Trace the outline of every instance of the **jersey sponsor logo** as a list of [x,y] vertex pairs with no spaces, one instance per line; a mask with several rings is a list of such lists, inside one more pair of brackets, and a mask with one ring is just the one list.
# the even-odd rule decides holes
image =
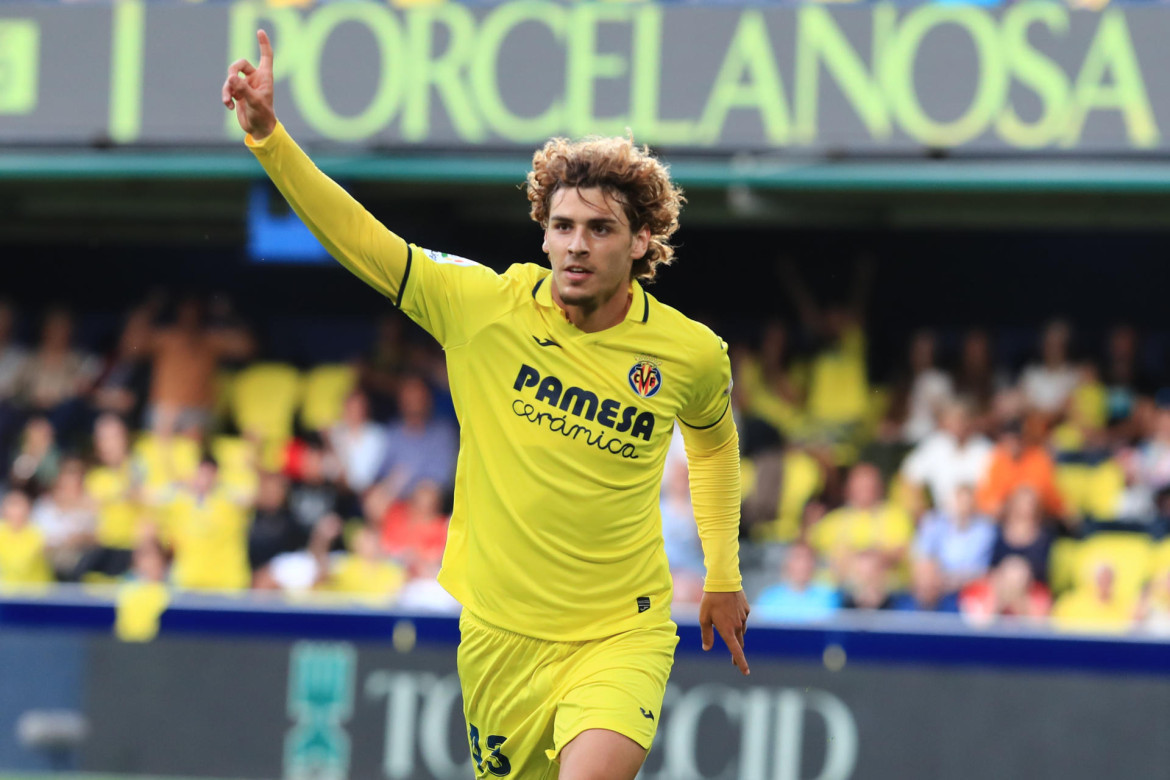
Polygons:
[[[653,432],[655,418],[653,413],[630,406],[624,406],[617,400],[600,398],[597,393],[575,386],[566,387],[557,376],[542,376],[538,370],[522,363],[513,387],[520,392],[534,388],[533,403],[521,398],[513,400],[512,413],[550,431],[625,459],[638,459],[636,444],[608,434],[605,429],[649,441]],[[553,408],[552,412],[537,408],[541,402]]]
[[456,255],[427,249],[423,249],[424,254],[434,262],[440,264],[444,264],[462,266],[474,266],[479,264],[476,262]]
[[554,346],[560,348],[561,348],[561,345],[550,338],[551,339],[542,339],[534,335],[533,334],[533,338],[538,345],[542,347]]
[[650,606],[650,598],[647,596],[642,596],[637,598],[636,602],[639,614],[649,610]]
[[639,709],[644,717],[651,720],[654,720],[654,715],[652,710],[647,710],[643,708],[639,707]]
[[660,369],[654,363],[647,360],[643,360],[636,363],[630,370],[628,377],[630,386],[639,396],[647,398],[654,396],[660,390],[662,383],[662,377]]
[[575,386],[566,387],[558,377],[551,375],[543,376],[533,367],[522,364],[514,384],[514,390],[521,391],[528,388],[536,388],[534,400],[543,401],[560,410],[610,429],[649,441],[653,432],[655,418],[652,412],[639,410],[636,406],[624,406],[617,400],[600,398],[597,393]]

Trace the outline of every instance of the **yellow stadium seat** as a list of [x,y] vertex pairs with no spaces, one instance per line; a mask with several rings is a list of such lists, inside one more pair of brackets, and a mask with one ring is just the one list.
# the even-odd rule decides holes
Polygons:
[[1087,477],[1083,496],[1085,513],[1093,517],[1105,520],[1116,519],[1122,495],[1125,488],[1125,475],[1121,466],[1117,461],[1110,459],[1091,469]]
[[257,437],[264,441],[283,440],[292,437],[296,410],[301,396],[301,373],[291,365],[276,363],[258,363],[242,370],[236,377],[233,387],[233,411],[237,426],[244,435]]
[[1050,549],[1049,560],[1049,585],[1053,592],[1060,593],[1071,589],[1077,579],[1077,570],[1079,559],[1080,541],[1070,538],[1057,538]]
[[1120,594],[1137,595],[1148,579],[1154,559],[1154,546],[1150,539],[1142,534],[1130,533],[1105,532],[1094,534],[1080,543],[1078,555],[1076,588],[1087,588],[1092,586],[1097,566],[1107,563],[1113,567],[1115,576],[1115,589]]
[[345,400],[356,384],[357,376],[355,369],[347,364],[326,364],[317,366],[308,372],[304,381],[304,396],[301,412],[301,420],[304,427],[309,430],[319,431],[330,427],[340,419]]

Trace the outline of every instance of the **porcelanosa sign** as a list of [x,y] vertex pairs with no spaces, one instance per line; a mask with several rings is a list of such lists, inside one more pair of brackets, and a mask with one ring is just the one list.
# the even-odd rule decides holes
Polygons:
[[217,102],[225,66],[238,56],[256,57],[255,29],[263,25],[275,38],[278,113],[301,141],[383,148],[527,148],[553,134],[633,133],[638,140],[681,149],[903,152],[932,147],[979,150],[1138,151],[1166,148],[1170,111],[1170,7],[1114,8],[1101,13],[1075,12],[1058,3],[1024,3],[994,10],[959,4],[767,7],[544,2],[523,0],[475,8],[452,2],[398,10],[383,2],[337,1],[300,9],[250,1],[200,5],[123,0],[109,5],[64,6],[16,2],[0,4],[0,142],[238,143],[234,120]]

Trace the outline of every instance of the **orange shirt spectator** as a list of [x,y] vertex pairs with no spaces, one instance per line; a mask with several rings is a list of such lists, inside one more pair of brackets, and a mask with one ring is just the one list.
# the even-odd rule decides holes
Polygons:
[[980,511],[997,518],[1002,511],[1007,499],[1018,487],[1025,486],[1032,488],[1039,497],[1045,513],[1051,516],[1062,517],[1066,512],[1056,484],[1054,463],[1050,455],[1040,446],[1024,444],[1017,424],[1006,428],[992,454],[987,473],[977,492],[977,503]]

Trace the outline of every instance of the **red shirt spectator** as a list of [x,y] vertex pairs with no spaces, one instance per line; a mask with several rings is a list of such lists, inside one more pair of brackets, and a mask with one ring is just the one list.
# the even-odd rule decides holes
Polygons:
[[434,482],[424,481],[417,486],[408,500],[396,502],[387,510],[382,520],[381,543],[384,551],[403,562],[413,577],[421,570],[434,570],[441,560],[446,540],[449,518],[441,513],[441,491]]
[[1052,603],[1051,594],[1047,587],[1033,579],[1030,564],[1020,556],[1012,556],[1007,558],[987,576],[973,582],[963,589],[960,595],[960,610],[965,617],[978,624],[989,623],[1002,616],[1010,616],[1028,618],[1043,618],[1048,614]]

